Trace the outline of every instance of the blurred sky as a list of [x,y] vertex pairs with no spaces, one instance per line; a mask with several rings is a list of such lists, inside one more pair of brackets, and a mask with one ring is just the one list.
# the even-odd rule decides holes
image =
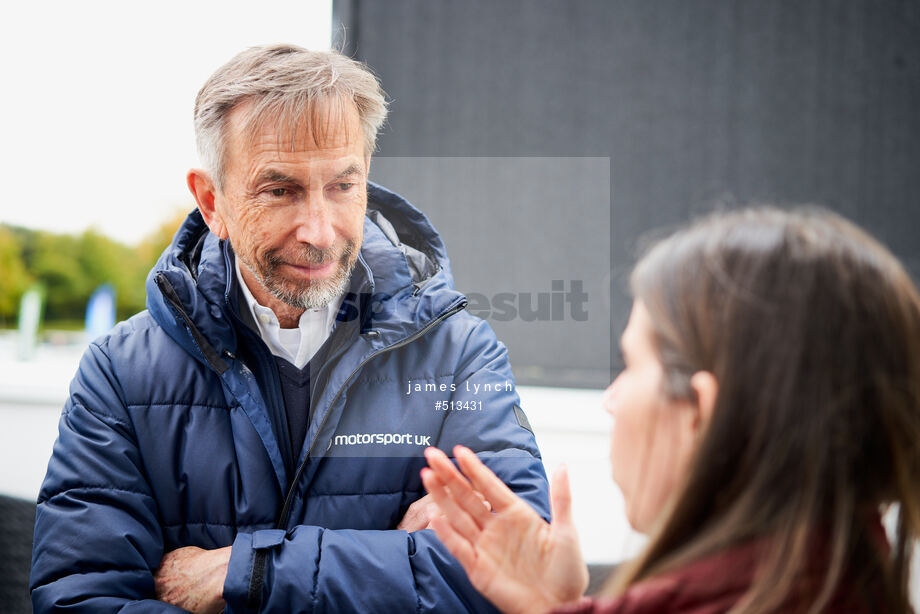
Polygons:
[[192,119],[195,94],[210,74],[238,51],[255,44],[290,42],[314,49],[330,47],[331,0],[249,1],[208,1],[198,2],[21,2],[6,4],[0,29],[2,146],[0,153],[0,222],[64,232],[79,232],[90,226],[131,245],[179,210],[190,210],[194,204],[183,179],[188,168],[197,165]]

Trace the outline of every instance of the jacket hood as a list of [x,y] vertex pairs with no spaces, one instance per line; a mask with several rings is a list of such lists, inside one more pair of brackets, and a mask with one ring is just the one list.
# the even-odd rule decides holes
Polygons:
[[[455,290],[444,243],[425,215],[400,196],[369,181],[363,243],[352,275],[351,292],[345,297],[339,319],[356,316],[371,304],[371,311],[361,330],[375,329],[375,345],[386,345],[407,337],[465,299]],[[233,269],[233,253],[228,241],[220,239],[210,231],[196,208],[188,216],[147,277],[147,308],[159,325],[182,347],[220,372],[227,369],[221,355],[236,353],[237,343],[230,298],[237,282]]]

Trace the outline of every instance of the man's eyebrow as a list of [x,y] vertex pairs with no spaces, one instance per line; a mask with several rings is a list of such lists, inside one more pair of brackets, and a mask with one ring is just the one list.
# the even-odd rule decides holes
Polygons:
[[352,163],[352,164],[342,171],[335,176],[332,181],[334,181],[348,177],[354,175],[358,175],[363,176],[364,170],[362,166],[356,163]]
[[256,183],[299,183],[296,179],[274,169],[265,169],[256,176]]

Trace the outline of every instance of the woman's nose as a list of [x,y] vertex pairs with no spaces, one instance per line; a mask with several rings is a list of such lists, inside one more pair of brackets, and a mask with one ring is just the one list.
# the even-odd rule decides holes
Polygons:
[[615,401],[617,386],[617,380],[614,380],[606,389],[602,398],[602,404],[604,411],[613,416],[615,409]]

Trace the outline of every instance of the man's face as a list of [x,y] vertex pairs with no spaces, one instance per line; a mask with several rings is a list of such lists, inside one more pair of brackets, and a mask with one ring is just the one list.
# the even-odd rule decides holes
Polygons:
[[345,290],[363,239],[363,221],[367,202],[366,181],[368,168],[357,111],[350,104],[342,114],[325,115],[321,141],[316,143],[307,121],[302,122],[294,136],[281,130],[270,121],[250,140],[241,128],[242,114],[247,108],[243,105],[231,113],[228,119],[223,189],[215,196],[215,207],[241,265],[241,270],[254,296],[261,304],[274,308],[276,300],[296,309],[311,309],[324,306]]

